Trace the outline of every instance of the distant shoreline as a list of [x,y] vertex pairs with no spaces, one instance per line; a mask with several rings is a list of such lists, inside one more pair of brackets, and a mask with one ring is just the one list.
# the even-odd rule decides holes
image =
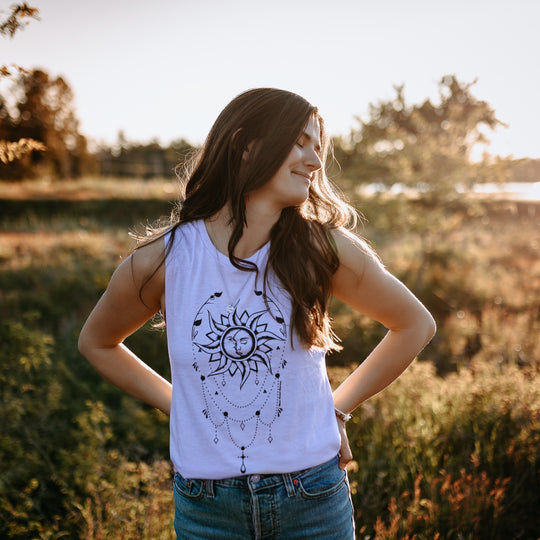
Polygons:
[[[517,201],[530,202],[540,202],[540,181],[535,182],[524,182],[488,183],[476,184],[470,189],[458,189],[458,193],[476,198],[484,199]],[[407,195],[411,197],[421,197],[421,192],[414,188],[400,184],[395,184],[391,186],[386,186],[382,184],[374,183],[362,185],[358,187],[358,193],[365,196],[384,195]]]
[[[159,199],[169,201],[175,200],[179,192],[179,184],[177,179],[152,179],[148,180],[136,178],[127,179],[121,178],[110,178],[90,177],[77,180],[65,181],[29,180],[16,182],[0,181],[0,199],[27,200],[44,200],[53,199],[76,200],[95,200],[107,198],[116,199]],[[540,181],[534,182],[510,182],[501,184],[493,183],[475,184],[471,191],[460,190],[461,194],[483,199],[531,202],[540,202]],[[396,184],[389,186],[377,183],[358,185],[357,194],[367,197],[378,195],[386,195],[391,196],[404,194],[414,198],[419,196],[418,190],[401,184]]]

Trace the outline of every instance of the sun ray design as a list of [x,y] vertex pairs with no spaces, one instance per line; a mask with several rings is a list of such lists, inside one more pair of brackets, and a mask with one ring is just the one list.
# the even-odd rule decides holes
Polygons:
[[221,314],[218,320],[214,319],[211,313],[207,311],[208,320],[210,331],[205,334],[207,342],[193,342],[198,349],[210,355],[209,361],[212,371],[207,375],[214,376],[228,373],[232,378],[238,373],[240,377],[240,388],[242,388],[252,373],[258,373],[263,366],[272,374],[272,367],[269,355],[273,349],[268,342],[276,341],[283,342],[284,338],[270,331],[266,323],[260,321],[261,317],[268,312],[263,310],[250,315],[246,310],[241,313],[235,308],[231,314]]

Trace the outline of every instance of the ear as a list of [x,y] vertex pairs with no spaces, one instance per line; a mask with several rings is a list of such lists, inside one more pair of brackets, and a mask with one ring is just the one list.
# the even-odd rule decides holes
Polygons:
[[246,146],[239,148],[239,141],[241,133],[244,128],[238,128],[233,134],[231,138],[232,143],[234,150],[242,150],[242,161],[246,161],[250,158],[250,153],[252,150],[255,143],[255,140],[250,141]]
[[247,161],[248,160],[250,156],[250,152],[252,151],[253,146],[255,142],[255,140],[253,140],[245,147],[242,155],[242,159],[243,161]]
[[237,150],[238,140],[242,131],[242,128],[238,128],[233,134],[231,138],[232,146],[234,150]]

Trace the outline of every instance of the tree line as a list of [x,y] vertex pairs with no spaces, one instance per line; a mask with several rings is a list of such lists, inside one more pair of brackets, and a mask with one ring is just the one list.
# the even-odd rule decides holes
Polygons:
[[[0,93],[0,140],[4,141],[3,165],[0,169],[0,180],[47,179],[75,179],[90,175],[125,177],[163,177],[171,175],[174,168],[193,148],[187,141],[181,139],[163,147],[156,142],[144,143],[129,142],[121,132],[116,146],[103,146],[90,152],[87,138],[82,134],[74,103],[74,93],[64,77],[51,75],[42,69],[21,71],[12,77],[12,82],[6,91]],[[43,145],[26,152],[18,152],[15,145],[16,141],[37,141]]]
[[[333,138],[334,153],[340,172],[334,162],[332,173],[343,178],[343,182],[366,183],[378,182],[387,185],[396,183],[436,187],[438,192],[451,192],[459,185],[486,180],[493,181],[501,178],[535,182],[540,176],[540,160],[525,160],[509,161],[486,154],[473,163],[471,157],[474,147],[488,141],[488,133],[502,124],[489,104],[475,97],[472,91],[473,83],[461,82],[454,74],[442,78],[439,84],[440,99],[436,104],[428,99],[419,104],[408,104],[403,86],[396,86],[394,98],[371,105],[367,118],[356,117],[357,125],[349,134]],[[64,77],[51,75],[41,68],[16,73],[6,90],[0,91],[0,140],[4,140],[3,165],[0,169],[0,180],[48,179],[74,179],[90,175],[151,178],[171,176],[176,165],[196,148],[184,139],[178,139],[165,146],[153,141],[143,143],[131,141],[120,131],[116,145],[103,145],[91,152],[86,136],[82,134],[74,103],[74,92]],[[20,155],[14,150],[9,155],[9,146],[18,141],[34,141],[42,144]]]
[[[484,181],[510,180],[535,181],[540,178],[540,160],[516,160],[495,158],[485,151],[479,159],[471,160],[473,152],[489,142],[489,132],[503,125],[490,105],[473,94],[474,82],[462,82],[454,75],[445,75],[438,83],[439,95],[436,103],[429,98],[418,104],[407,103],[404,85],[394,87],[395,97],[370,105],[366,118],[356,117],[357,125],[346,135],[333,138],[335,160],[330,167],[331,176],[340,176],[340,184],[346,189],[360,183],[401,184],[412,186],[445,199],[455,193],[457,188]],[[0,66],[0,78],[11,78],[11,84],[0,88],[0,180],[46,179],[74,179],[90,175],[121,177],[166,177],[195,149],[186,139],[179,139],[164,147],[154,140],[148,143],[130,142],[121,131],[116,146],[102,146],[91,152],[86,136],[82,134],[74,103],[74,92],[64,77],[51,75],[42,69],[27,70],[19,66]],[[10,16],[0,22],[0,34],[11,38],[31,19],[38,19],[38,9],[24,3],[12,5]]]

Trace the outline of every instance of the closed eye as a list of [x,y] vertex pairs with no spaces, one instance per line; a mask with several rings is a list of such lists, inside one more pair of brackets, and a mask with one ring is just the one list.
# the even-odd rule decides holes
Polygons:
[[320,157],[321,153],[321,148],[319,140],[316,140],[312,138],[307,132],[303,132],[305,133],[302,133],[301,138],[298,140],[296,144],[297,144],[299,148],[304,148],[306,142],[308,143],[313,142],[315,152],[316,152],[319,157]]

